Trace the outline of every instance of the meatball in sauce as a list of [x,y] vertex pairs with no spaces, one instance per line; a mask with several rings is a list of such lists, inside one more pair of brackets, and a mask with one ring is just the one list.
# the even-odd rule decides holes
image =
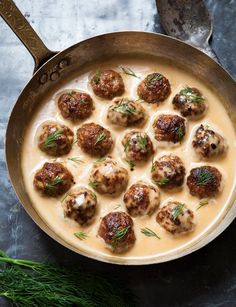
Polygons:
[[69,170],[60,163],[50,163],[46,162],[41,169],[39,169],[36,173],[34,177],[34,181],[33,182],[35,189],[42,193],[43,195],[55,197],[59,196],[67,192],[74,183],[73,177]]
[[200,125],[197,129],[194,136],[192,143],[194,149],[196,153],[200,158],[207,159],[224,155],[226,152],[228,147],[224,138],[218,133],[213,130],[208,128],[209,127],[204,127],[204,125]]
[[129,179],[128,172],[126,169],[118,165],[118,163],[114,159],[106,158],[100,162],[95,163],[91,172],[90,176],[90,180],[89,184],[93,189],[102,194],[114,194],[116,195],[121,193],[126,187]]
[[58,100],[58,104],[59,110],[60,110],[62,115],[65,119],[69,119],[73,121],[81,120],[89,117],[92,113],[94,109],[94,103],[90,95],[84,92],[77,91],[73,90],[72,90],[62,94],[61,95]]
[[115,253],[123,253],[129,250],[134,244],[136,239],[135,234],[133,228],[133,221],[131,217],[124,212],[111,212],[102,218],[98,231],[98,235],[103,239],[107,246],[109,248]]
[[141,161],[145,161],[147,160],[153,155],[154,151],[152,142],[149,136],[144,132],[135,131],[131,131],[126,134],[122,140],[122,145],[124,146],[124,150],[126,158],[129,161],[134,161],[136,162]]
[[182,141],[185,135],[186,131],[185,123],[185,119],[177,115],[167,114],[163,114],[159,116],[158,116],[154,122],[153,125],[154,132],[155,134],[155,138],[160,142],[169,142],[174,143],[174,144]]
[[112,139],[110,131],[99,125],[94,123],[86,123],[81,126],[77,131],[77,136],[78,146],[80,146],[83,151],[93,156],[103,156],[107,154],[111,149],[113,145],[113,139]]
[[169,80],[161,74],[159,73],[154,73],[150,74],[139,84],[137,89],[137,93],[140,98],[141,99],[149,103],[158,103],[164,101],[169,95],[171,91],[170,86]]
[[82,187],[78,189],[76,190],[78,191],[71,193],[66,196],[65,200],[63,202],[64,215],[69,218],[75,221],[81,225],[87,224],[91,222],[93,219],[95,215],[97,206],[97,198],[95,193],[87,188]]
[[134,184],[128,189],[124,195],[123,199],[129,214],[134,217],[146,215],[152,215],[154,211],[158,208],[160,201],[160,194],[157,188],[152,185],[146,183],[142,181],[138,181],[138,182]]
[[180,112],[182,116],[194,119],[198,119],[204,115],[207,109],[206,101],[199,90],[195,88],[185,87],[177,94],[175,96],[172,102],[174,109],[180,111]]
[[40,134],[38,138],[38,145],[40,149],[41,150],[49,155],[54,156],[61,156],[69,153],[72,147],[73,143],[74,135],[73,131],[69,128],[67,126],[51,122],[53,123],[47,123],[42,125]]
[[183,184],[185,176],[185,168],[183,163],[181,159],[177,156],[171,154],[169,155],[165,155],[159,158],[157,161],[153,161],[152,165],[151,174],[151,175],[153,182],[163,189],[172,189],[181,187]]
[[189,189],[191,195],[201,198],[214,197],[220,192],[221,188],[222,179],[222,175],[219,170],[215,167],[211,166],[200,166],[202,167],[197,167],[192,169],[190,172],[189,176],[187,178],[187,185]]
[[167,231],[174,235],[175,234],[181,234],[193,231],[195,227],[194,219],[194,215],[193,211],[188,208],[185,204],[179,202],[173,201],[169,201],[168,203],[161,208],[160,209],[157,214],[156,221]]
[[111,124],[119,126],[127,127],[133,125],[141,125],[145,122],[147,117],[145,109],[142,107],[141,103],[140,103],[136,101],[136,102],[128,98],[117,98],[111,105],[108,110],[107,117],[107,119]]
[[97,69],[95,74],[91,77],[90,84],[92,88],[95,95],[101,98],[110,100],[114,98],[115,97],[123,95],[125,88],[123,80],[120,74],[117,72],[113,70],[103,70]]

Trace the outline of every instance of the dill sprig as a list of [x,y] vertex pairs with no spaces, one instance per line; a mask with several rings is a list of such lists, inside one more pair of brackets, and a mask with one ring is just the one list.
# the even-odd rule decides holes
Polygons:
[[114,208],[114,210],[119,209],[117,208],[121,208],[121,204],[117,204]]
[[124,151],[126,152],[128,148],[130,145],[130,140],[126,140],[128,141],[124,144]]
[[44,148],[56,147],[58,145],[55,142],[58,138],[61,134],[62,136],[63,130],[57,130],[49,134],[44,142],[43,147],[44,145]]
[[89,181],[88,185],[94,189],[96,189],[99,183],[95,181]]
[[163,75],[161,74],[152,74],[151,76],[147,77],[147,83],[153,83],[153,80],[155,82],[156,81],[160,81],[163,77]]
[[153,173],[156,169],[155,161],[154,160],[154,156],[152,159],[151,169],[151,173]]
[[96,84],[100,82],[101,76],[101,70],[99,69],[97,69],[94,77],[94,80]]
[[173,209],[171,213],[172,215],[172,219],[175,221],[178,217],[180,215],[184,212],[183,211],[185,204],[181,203],[178,203],[178,205],[176,205]]
[[68,95],[73,98],[74,98],[74,94],[77,93],[73,90],[69,92],[68,91]]
[[200,169],[200,170],[197,177],[197,185],[206,185],[213,181],[214,180],[214,176],[213,176],[212,172],[211,172],[207,169]]
[[102,141],[105,137],[105,133],[103,132],[99,134],[95,143],[95,145]]
[[152,237],[156,237],[157,239],[161,239],[156,233],[149,228],[146,227],[141,229],[141,233],[145,235],[145,236]]
[[129,105],[130,104],[126,101],[122,101],[119,105],[112,108],[112,110],[118,111],[118,112],[126,114],[133,114],[137,112],[136,109]]
[[179,127],[177,131],[177,133],[179,140],[183,140],[182,139],[184,136],[184,131],[182,127]]
[[70,157],[72,158],[68,158],[68,160],[78,164],[83,163],[84,163],[84,161],[80,159],[78,158],[80,157]]
[[120,67],[125,74],[135,77],[140,79],[140,77],[135,74],[133,70],[128,67],[124,67],[122,66]]
[[97,159],[93,162],[95,163],[93,164],[100,163],[106,160],[106,157],[102,157]]
[[126,235],[131,227],[130,224],[129,226],[119,229],[118,228],[115,232],[115,234],[113,238],[115,241],[119,241],[123,239]]
[[74,233],[74,236],[78,238],[80,240],[85,240],[88,236],[85,232],[81,231]]
[[202,199],[199,203],[198,208],[197,206],[197,210],[198,210],[204,206],[208,205],[209,203],[208,199]]
[[133,171],[135,166],[136,166],[135,162],[131,160],[126,160],[126,161],[129,165],[130,166],[130,170]]
[[199,103],[204,101],[205,100],[202,96],[196,95],[194,93],[192,89],[193,88],[187,87],[186,87],[180,91],[180,95],[187,96],[185,97],[189,98],[190,101],[193,102]]
[[153,182],[159,186],[162,186],[168,183],[169,181],[170,180],[166,177],[163,178],[159,180],[157,180],[153,179]]
[[47,188],[45,189],[51,189],[49,190],[56,189],[58,184],[63,183],[64,180],[58,176],[52,179],[48,182],[47,182],[45,187]]
[[74,306],[89,307],[111,306],[118,307],[134,306],[132,293],[124,288],[124,281],[104,275],[99,275],[92,273],[80,268],[77,263],[72,267],[63,268],[56,265],[20,259],[14,259],[9,257],[2,251],[0,251],[0,261],[2,264],[0,267],[0,296],[7,298],[14,306],[23,307],[29,306],[52,307],[62,307],[66,306],[70,307]]
[[146,135],[142,136],[141,134],[138,138],[137,143],[138,147],[142,150],[146,150],[148,142],[147,137]]

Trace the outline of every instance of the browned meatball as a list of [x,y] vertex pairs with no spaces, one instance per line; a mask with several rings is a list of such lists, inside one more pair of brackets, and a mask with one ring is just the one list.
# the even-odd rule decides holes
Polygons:
[[192,210],[188,209],[188,207],[184,204],[179,202],[173,201],[169,201],[164,207],[160,208],[160,209],[157,214],[156,221],[167,231],[173,234],[179,234],[189,232],[193,230],[194,230],[195,226],[194,219],[194,214]]
[[76,190],[78,191],[68,194],[63,203],[64,215],[69,218],[74,220],[80,224],[81,225],[87,224],[91,222],[94,217],[96,212],[97,202],[97,198],[95,193],[88,189],[83,187],[80,188]]
[[138,182],[134,184],[128,189],[124,195],[123,199],[129,214],[134,217],[145,215],[150,215],[158,208],[160,201],[160,194],[157,188],[142,181],[138,181]]
[[170,86],[170,84],[167,78],[165,78],[162,74],[158,73],[152,73],[147,76],[139,85],[137,89],[137,93],[140,98],[149,103],[156,103],[164,101],[169,95],[171,91]]
[[90,177],[90,181],[89,185],[94,188],[94,189],[100,193],[105,194],[118,194],[122,192],[126,187],[129,179],[127,170],[124,168],[119,166],[117,162],[114,160],[110,158],[106,158],[100,162],[95,163],[91,172]]
[[38,145],[41,150],[49,155],[54,156],[60,156],[69,153],[72,147],[73,143],[74,134],[71,130],[71,129],[66,126],[58,124],[59,123],[47,123],[47,124],[42,125],[40,134],[38,138]]
[[175,96],[172,102],[173,103],[174,109],[179,110],[182,116],[192,118],[198,118],[202,116],[205,112],[207,108],[206,101],[199,90],[195,88],[185,87],[177,94]]
[[113,145],[113,142],[110,131],[99,125],[94,123],[85,123],[87,124],[83,124],[77,131],[77,134],[78,146],[80,146],[83,151],[91,155],[96,156],[103,156],[107,154],[111,149]]
[[74,182],[73,177],[69,170],[66,168],[60,163],[50,163],[46,162],[41,169],[38,170],[35,175],[33,183],[35,188],[43,194],[49,196],[57,197],[63,194],[69,190],[71,186]]
[[117,96],[121,96],[124,92],[125,88],[123,80],[120,74],[112,70],[102,70],[102,71],[98,69],[94,75],[92,77],[90,83],[93,90],[95,94],[99,97],[110,100]]
[[121,253],[125,252],[131,248],[134,244],[136,239],[133,228],[133,221],[131,217],[124,212],[111,212],[102,218],[98,231],[98,235],[104,240],[107,245],[113,252],[117,253]]
[[115,125],[126,127],[132,125],[140,125],[144,123],[146,119],[146,112],[145,110],[139,102],[136,102],[128,98],[117,98],[108,109],[107,117],[108,121]]
[[200,198],[212,197],[219,193],[221,187],[222,175],[218,169],[212,166],[200,166],[202,167],[198,167],[191,170],[189,175],[187,178],[187,184],[191,195],[196,196]]
[[185,174],[185,169],[184,165],[182,161],[178,156],[172,155],[165,155],[161,157],[158,160],[153,162],[151,172],[152,180],[160,187],[164,189],[171,189],[179,187],[183,185]]
[[92,99],[89,94],[88,94],[84,92],[76,91],[73,90],[66,93],[64,93],[59,97],[58,102],[58,106],[60,110],[63,117],[67,119],[67,118],[73,120],[73,121],[77,120],[81,120],[89,117],[92,113],[94,109],[94,104]]
[[127,133],[124,137],[122,141],[122,145],[124,146],[124,149],[127,160],[132,161],[144,161],[148,160],[150,156],[154,153],[153,145],[151,140],[147,134],[148,133],[136,131],[132,131]]
[[158,141],[165,141],[175,143],[180,142],[184,137],[186,132],[185,123],[185,119],[177,115],[166,114],[162,114],[154,121],[153,126],[155,137]]
[[214,131],[208,128],[206,128],[202,125],[199,125],[201,126],[197,129],[192,142],[193,147],[196,153],[202,158],[210,158],[222,155],[226,152],[227,148],[227,145],[225,140],[221,135]]

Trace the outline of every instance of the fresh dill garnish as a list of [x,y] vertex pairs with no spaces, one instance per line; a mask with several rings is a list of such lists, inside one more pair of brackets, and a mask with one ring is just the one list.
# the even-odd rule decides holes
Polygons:
[[94,200],[97,200],[97,195],[93,192],[92,191],[92,196]]
[[57,187],[57,185],[64,182],[64,180],[58,176],[52,179],[48,182],[46,184],[45,188],[50,190],[58,188]]
[[185,97],[189,98],[190,101],[193,102],[199,103],[204,101],[205,100],[202,96],[196,95],[195,95],[193,91],[190,87],[186,87],[180,91],[180,95],[187,96]]
[[78,142],[78,140],[76,140],[72,143],[74,144]]
[[43,148],[57,147],[57,144],[55,142],[58,138],[63,132],[63,130],[57,130],[49,134],[44,142],[43,146],[45,147]]
[[99,69],[97,69],[94,77],[94,80],[96,84],[100,82],[101,74],[101,70]]
[[81,231],[74,233],[74,237],[75,236],[80,240],[85,240],[88,236],[85,232]]
[[156,166],[154,160],[154,156],[152,159],[151,172],[151,173],[155,171],[156,170]]
[[106,157],[103,157],[99,158],[93,162],[96,164],[96,163],[100,163],[106,160]]
[[138,147],[142,150],[146,150],[148,142],[147,137],[146,135],[142,136],[141,134],[139,137],[138,135],[137,143]]
[[177,131],[177,133],[179,140],[183,140],[182,139],[184,136],[184,131],[182,127],[179,127]]
[[123,228],[119,229],[116,230],[114,235],[113,240],[118,241],[122,240],[126,235],[131,227],[130,225]]
[[135,162],[131,160],[126,160],[126,161],[129,165],[130,166],[130,170],[133,171],[135,166]]
[[76,92],[72,90],[71,92],[68,92],[68,95],[73,98],[74,98],[74,95]]
[[126,140],[128,141],[124,144],[124,151],[126,152],[130,144],[130,140]]
[[152,83],[154,81],[160,81],[163,77],[163,75],[161,74],[152,74],[152,75],[147,77],[147,83]]
[[162,186],[168,183],[169,181],[170,180],[166,177],[163,178],[159,180],[157,180],[153,179],[153,182],[159,186]]
[[20,307],[39,306],[44,307],[48,306],[52,307],[75,306],[93,307],[108,306],[125,306],[129,307],[133,306],[133,294],[125,289],[124,280],[119,279],[106,275],[100,276],[78,264],[68,267],[58,266],[54,264],[46,263],[41,263],[34,261],[22,259],[14,259],[9,257],[2,251],[0,251],[0,296],[8,299],[12,305]]
[[102,141],[105,137],[105,133],[103,132],[99,134],[95,143],[95,145]]
[[150,229],[146,227],[141,229],[141,233],[145,235],[145,236],[152,237],[156,237],[157,239],[161,239],[155,232]]
[[214,176],[213,176],[212,172],[211,172],[207,169],[200,169],[198,174],[197,177],[197,185],[206,185],[213,181],[214,180]]
[[79,101],[80,105],[81,103],[82,105],[87,103],[88,102],[84,99],[82,97]]
[[67,159],[73,162],[78,164],[83,163],[84,163],[84,161],[79,159],[79,157],[72,157]]
[[114,210],[119,209],[117,208],[121,208],[121,204],[117,204],[114,208]]
[[94,181],[89,181],[88,185],[94,189],[96,189],[99,183],[95,181],[93,182]]
[[120,66],[120,67],[125,74],[135,77],[140,79],[140,77],[135,74],[133,70],[128,67],[126,67]]
[[183,211],[185,204],[181,203],[178,203],[178,205],[176,205],[173,209],[171,213],[172,215],[172,219],[175,221],[178,217],[180,215],[184,212]]
[[198,211],[201,207],[208,205],[209,203],[208,199],[202,199],[199,203],[198,207],[197,208]]
[[123,99],[119,105],[112,108],[112,110],[113,110],[126,114],[133,114],[137,112],[135,108],[129,105],[129,103],[127,101],[123,101]]
[[66,199],[69,194],[67,193],[62,197],[61,202],[62,203],[63,203],[65,199]]

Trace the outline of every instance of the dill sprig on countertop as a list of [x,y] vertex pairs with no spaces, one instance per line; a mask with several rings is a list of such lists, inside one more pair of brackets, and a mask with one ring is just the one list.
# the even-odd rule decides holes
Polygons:
[[70,307],[74,306],[93,307],[108,306],[119,307],[134,306],[132,293],[124,288],[124,281],[119,281],[106,276],[99,276],[93,273],[87,272],[79,268],[77,263],[76,267],[64,268],[54,265],[45,263],[41,263],[28,260],[10,258],[4,252],[0,250],[0,261],[2,264],[0,267],[0,296],[7,298],[14,306],[21,307],[32,306],[49,307]]

